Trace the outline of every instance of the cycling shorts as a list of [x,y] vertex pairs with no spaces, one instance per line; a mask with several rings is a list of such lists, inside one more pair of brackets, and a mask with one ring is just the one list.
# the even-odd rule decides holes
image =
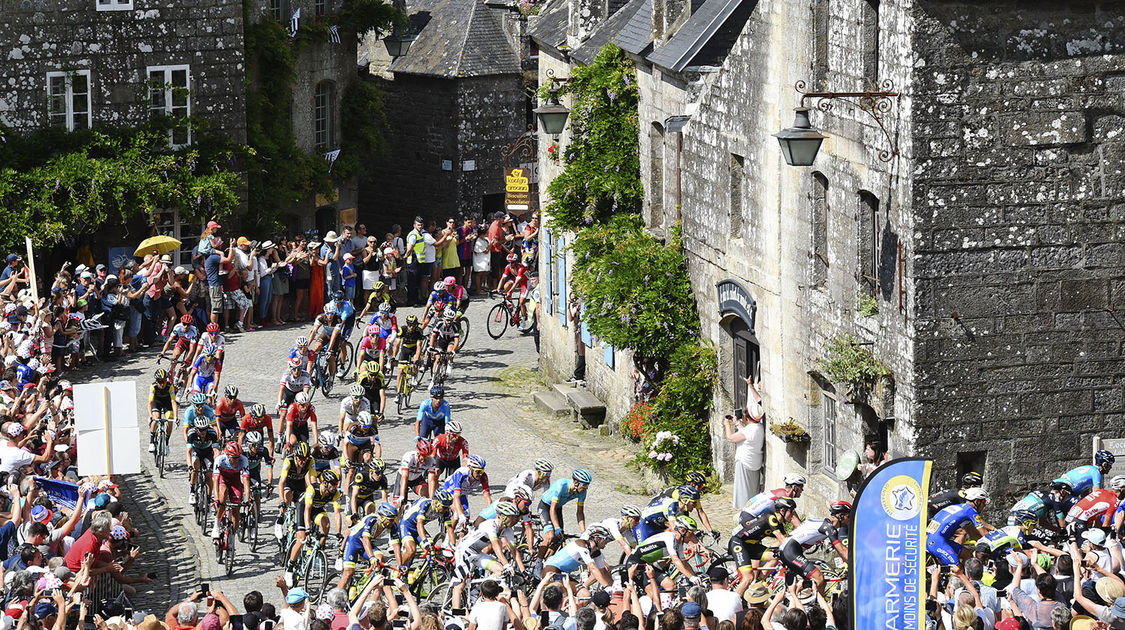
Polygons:
[[282,404],[287,407],[292,404],[295,400],[296,395],[304,390],[293,391],[286,388],[282,388]]
[[192,462],[200,460],[205,464],[203,469],[209,469],[214,460],[214,454],[213,449],[209,446],[205,448],[197,448],[193,446],[189,446]]
[[739,569],[747,568],[751,567],[753,562],[762,560],[765,554],[770,550],[760,542],[750,542],[733,536],[728,543],[728,552],[734,557]]
[[237,416],[228,420],[220,419],[218,423],[219,425],[221,436],[225,438],[228,434],[240,431],[239,423]]
[[[557,569],[562,573],[570,573],[578,570],[583,566],[579,559],[575,558],[566,550],[565,545],[552,555],[545,564]],[[604,557],[604,553],[599,553],[599,555],[593,558],[595,566],[602,569],[606,568]]]
[[657,525],[649,521],[641,520],[634,529],[635,538],[639,544],[643,543],[650,536],[666,531],[667,527],[667,522],[665,518],[663,525]]
[[932,535],[927,537],[927,552],[934,556],[942,566],[950,566],[959,564],[962,546],[956,543],[952,543],[937,535]]
[[[152,411],[161,414],[169,413],[173,410],[171,401],[170,399],[164,400],[157,399],[152,401]],[[168,417],[167,420],[171,421],[173,419]]]
[[296,436],[298,442],[307,442],[309,438],[310,432],[308,422],[301,424],[292,424],[289,429],[292,434]]
[[[555,532],[555,528],[552,523],[550,512],[550,504],[540,499],[537,506],[537,510],[542,526],[542,531],[545,533]],[[559,532],[561,535],[564,524],[561,505],[558,511],[558,518],[560,527]]]
[[[363,547],[361,537],[356,537],[352,536],[347,539],[343,555],[343,568],[346,569],[350,568],[355,569],[360,560],[370,561],[372,557],[367,555],[366,551]],[[379,550],[375,550],[376,557],[382,555]]]
[[[311,522],[316,526],[322,526],[327,524],[329,517],[324,507],[320,508],[313,507],[310,514]],[[305,512],[303,503],[298,505],[298,531],[304,531],[308,528],[305,519]]]
[[398,361],[403,362],[411,360],[417,350],[417,343],[412,346],[407,346],[406,344],[402,344],[399,349],[396,357]]
[[440,458],[436,458],[438,476],[447,475],[451,475],[461,466],[460,458],[449,460],[445,460]]
[[304,478],[292,478],[286,477],[284,484],[284,488],[293,491],[294,501],[299,503],[304,494],[307,489],[307,484]]
[[778,558],[791,574],[787,576],[787,585],[793,582],[793,576],[799,575],[806,579],[810,578],[813,573],[818,570],[817,566],[809,561],[804,554],[804,550],[801,544],[795,540],[790,539],[785,541],[783,545],[778,549]]
[[205,377],[201,374],[197,374],[192,389],[193,392],[208,392],[215,382],[215,374],[209,377]]
[[497,560],[494,555],[483,553],[478,553],[466,551],[466,552],[456,554],[454,573],[454,578],[460,581],[468,580],[477,568],[482,571],[489,572],[489,566]]
[[227,503],[241,503],[243,500],[243,489],[241,479],[236,483],[228,481],[224,474],[218,474],[220,488],[225,486],[228,490],[227,499]]

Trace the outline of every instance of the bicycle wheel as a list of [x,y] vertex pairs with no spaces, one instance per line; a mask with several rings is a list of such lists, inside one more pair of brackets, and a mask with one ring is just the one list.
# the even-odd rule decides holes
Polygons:
[[310,600],[318,604],[327,584],[328,576],[328,562],[325,554],[323,550],[317,549],[309,561],[304,577],[305,591],[309,594]]
[[463,350],[466,346],[470,330],[470,321],[466,318],[463,317],[458,320],[460,332],[460,340],[458,348],[459,350]]
[[[166,459],[165,454],[166,442],[166,438],[164,434],[163,428],[159,428],[156,441],[156,451],[154,456],[156,465],[158,469],[159,478],[163,479],[165,475],[165,465]],[[163,424],[163,418],[157,421]]]
[[445,596],[444,589],[448,589],[449,581],[449,571],[446,567],[436,564],[432,564],[429,571],[419,580],[418,593],[419,598],[426,601],[437,601],[444,600]]
[[521,318],[515,325],[521,334],[526,334],[531,331],[534,325],[534,321],[530,313],[530,312],[521,317]]
[[251,518],[249,539],[250,537],[251,552],[256,552],[259,540],[260,518],[260,510],[256,505],[251,507]]
[[331,371],[328,365],[326,364],[321,372],[321,381],[320,388],[324,396],[328,397],[331,391],[334,381],[335,376]]
[[228,529],[226,537],[225,562],[226,575],[228,576],[232,575],[234,567],[235,545],[235,532]]
[[354,345],[349,341],[345,341],[340,349],[339,355],[337,360],[341,363],[340,367],[342,371],[345,378],[350,370],[355,357],[355,352]]
[[507,309],[503,303],[497,303],[490,310],[486,322],[486,329],[491,338],[498,339],[503,335],[508,326],[510,317]]
[[434,385],[444,385],[448,371],[448,358],[435,362],[432,381]]

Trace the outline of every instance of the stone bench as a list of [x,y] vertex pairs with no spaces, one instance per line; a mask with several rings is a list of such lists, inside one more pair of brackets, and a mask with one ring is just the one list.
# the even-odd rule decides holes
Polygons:
[[591,393],[585,390],[574,389],[566,394],[566,398],[573,412],[573,419],[578,422],[585,428],[596,428],[605,422],[606,412],[605,404]]

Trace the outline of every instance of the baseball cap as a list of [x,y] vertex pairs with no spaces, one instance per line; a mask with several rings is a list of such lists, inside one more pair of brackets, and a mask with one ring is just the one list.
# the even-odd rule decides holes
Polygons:
[[41,602],[35,606],[33,613],[35,616],[41,619],[50,615],[57,614],[59,609],[51,602]]
[[349,252],[350,253],[346,253],[343,255],[343,259],[348,260],[354,260],[355,256]]
[[243,245],[250,245],[251,241],[245,236],[241,236],[236,239],[236,244],[240,246]]
[[1016,618],[1010,617],[1009,618],[996,622],[995,627],[996,630],[1019,630],[1020,624]]
[[5,380],[0,382],[0,391],[12,390],[16,389],[15,385],[9,381]]
[[75,270],[74,270],[76,274],[80,274],[83,272],[88,270],[88,266],[84,264],[80,264],[75,267]]
[[104,264],[98,263],[95,268],[96,271],[100,271],[107,270],[107,266]]
[[94,502],[95,507],[100,509],[106,507],[111,501],[111,496],[105,493],[101,493],[95,497]]
[[203,617],[198,626],[199,630],[220,630],[222,626],[222,623],[218,615],[214,613],[209,613]]
[[719,565],[714,565],[706,572],[709,578],[715,581],[721,581],[726,580],[729,576],[728,571],[723,567]]
[[53,514],[52,511],[44,506],[39,505],[32,507],[31,516],[32,521],[40,523],[50,523]]
[[702,611],[698,603],[692,601],[688,601],[681,606],[681,615],[685,618],[697,618],[701,616]]
[[1082,533],[1082,538],[1094,545],[1100,546],[1104,545],[1106,538],[1105,532],[1101,529],[1093,528]]
[[602,608],[608,607],[611,601],[611,598],[608,592],[604,590],[598,590],[591,596],[591,600],[597,607]]
[[207,228],[214,230],[215,229],[221,229],[222,226],[217,222],[213,220],[207,223]]
[[15,253],[7,255],[6,260],[8,264],[9,264],[18,260],[21,260],[21,257]]
[[309,597],[308,593],[300,587],[289,590],[286,596],[286,603],[291,605],[299,603],[305,600]]

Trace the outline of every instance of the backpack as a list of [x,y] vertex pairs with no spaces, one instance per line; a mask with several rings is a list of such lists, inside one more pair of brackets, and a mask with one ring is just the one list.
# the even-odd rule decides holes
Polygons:
[[544,630],[564,630],[564,625],[568,617],[567,613],[563,611],[559,611],[556,617]]

